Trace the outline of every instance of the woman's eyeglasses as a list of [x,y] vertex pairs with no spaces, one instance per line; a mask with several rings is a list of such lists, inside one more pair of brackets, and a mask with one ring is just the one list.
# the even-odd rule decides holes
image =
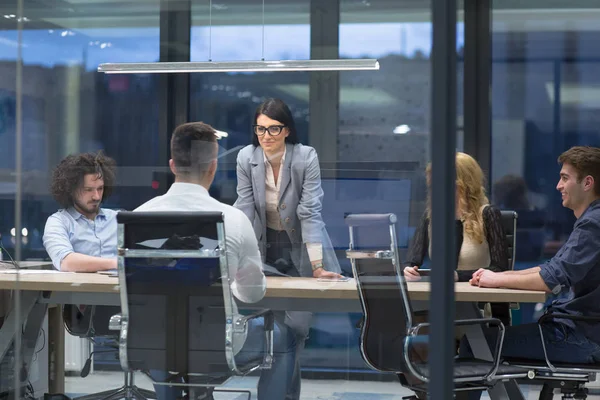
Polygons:
[[278,136],[286,126],[284,125],[275,125],[267,127],[259,125],[253,125],[254,131],[257,136],[264,136],[268,130],[268,132],[270,136]]

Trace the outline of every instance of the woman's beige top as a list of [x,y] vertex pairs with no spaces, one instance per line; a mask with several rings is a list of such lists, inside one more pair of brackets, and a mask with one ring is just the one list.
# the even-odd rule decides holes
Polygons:
[[[280,195],[280,189],[282,172],[283,168],[280,166],[277,180],[275,183],[274,172],[271,164],[264,153],[264,157],[266,176],[266,183],[265,187],[266,191],[265,195],[266,205],[266,219],[268,228],[279,231],[284,230],[278,208]],[[311,262],[321,260],[323,259],[323,255],[322,244],[318,243],[307,243],[307,251]],[[280,165],[284,165],[286,151],[284,147],[284,153],[281,159]]]
[[472,270],[482,268],[488,268],[491,262],[489,247],[485,235],[481,244],[464,234],[463,241],[460,251],[458,262],[457,270]]
[[[481,268],[489,268],[491,260],[489,245],[485,236],[483,238],[483,242],[479,243],[464,232],[464,223],[463,226],[463,240],[459,255],[457,270],[475,270]],[[431,241],[430,242],[428,251],[431,259]],[[481,207],[480,212],[489,205],[487,204]],[[431,237],[431,223],[429,226],[429,237]]]
[[[275,183],[274,171],[271,164],[265,154],[264,156],[266,176],[266,183],[265,187],[266,191],[265,195],[266,203],[266,219],[268,228],[279,231],[284,230],[284,228],[281,222],[278,207],[280,189],[282,172],[283,168],[280,166],[277,180]],[[280,165],[284,164],[286,153],[285,149]]]

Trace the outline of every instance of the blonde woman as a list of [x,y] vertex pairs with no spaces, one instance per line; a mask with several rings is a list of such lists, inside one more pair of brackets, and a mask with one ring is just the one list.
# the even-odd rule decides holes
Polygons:
[[[502,225],[500,210],[494,206],[490,205],[485,192],[483,172],[476,160],[467,154],[458,151],[456,158],[456,251],[457,258],[456,263],[455,281],[468,281],[476,270],[483,268],[498,272],[508,270],[508,250]],[[427,209],[413,238],[409,250],[403,274],[408,281],[420,280],[419,269],[422,265],[426,254],[431,255],[431,226],[430,222],[431,210],[429,201]],[[500,320],[506,325],[510,325],[510,316],[508,303],[492,303],[492,315]],[[428,185],[430,187],[430,166],[427,167]]]

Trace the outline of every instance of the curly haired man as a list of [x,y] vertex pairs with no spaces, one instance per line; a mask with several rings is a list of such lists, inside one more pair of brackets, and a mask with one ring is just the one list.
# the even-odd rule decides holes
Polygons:
[[110,196],[115,185],[115,176],[116,162],[99,151],[98,153],[85,153],[68,156],[60,162],[53,172],[51,187],[51,192],[54,198],[63,208],[51,215],[46,222],[43,238],[43,244],[57,270],[75,272],[92,272],[117,269],[117,232],[116,211],[100,207],[102,202]]

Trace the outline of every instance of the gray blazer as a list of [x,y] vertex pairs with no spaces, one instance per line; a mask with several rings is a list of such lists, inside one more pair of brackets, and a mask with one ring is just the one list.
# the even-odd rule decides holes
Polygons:
[[[320,169],[317,153],[314,148],[300,144],[286,144],[286,155],[281,175],[279,209],[282,225],[285,229],[293,246],[292,259],[301,277],[312,277],[312,270],[305,243],[322,243],[324,269],[340,273],[341,269],[321,216],[323,193],[321,186]],[[266,176],[263,149],[259,146],[248,145],[239,152],[237,158],[237,199],[234,206],[243,211],[252,222],[264,263],[266,254]]]

